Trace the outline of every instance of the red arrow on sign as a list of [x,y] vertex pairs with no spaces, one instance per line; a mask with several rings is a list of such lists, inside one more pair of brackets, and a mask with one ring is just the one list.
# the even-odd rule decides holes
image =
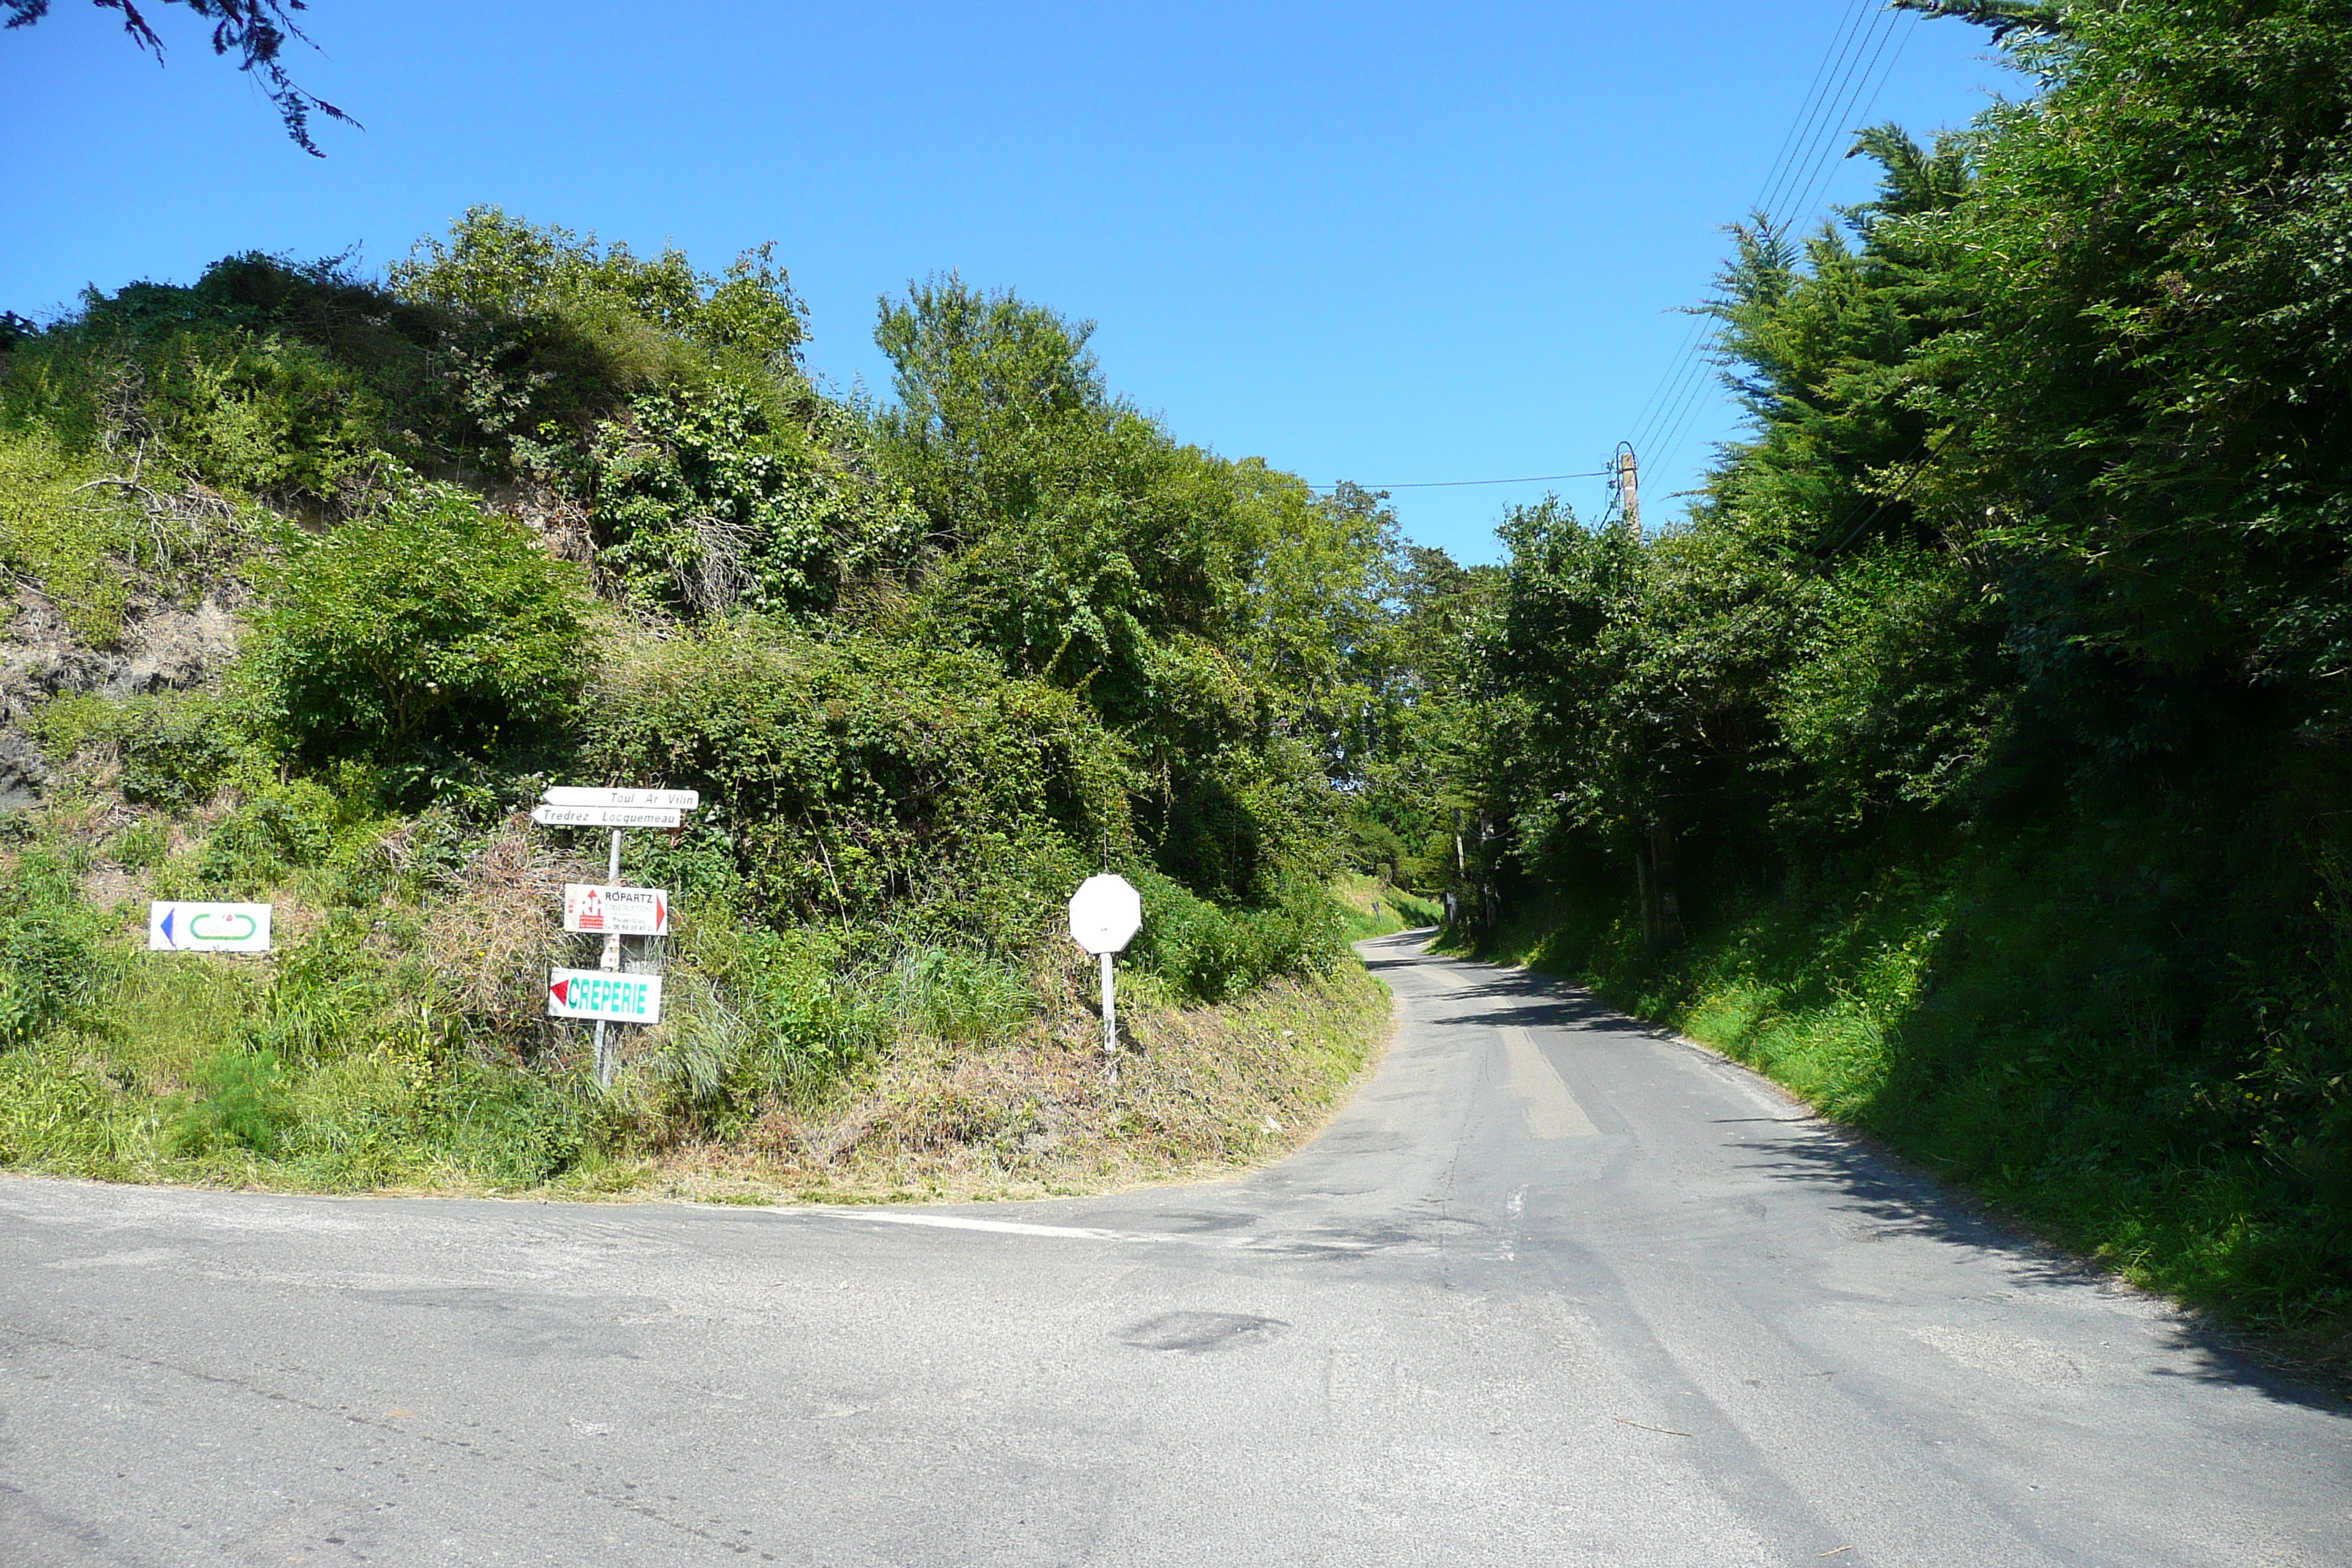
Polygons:
[[550,990],[555,1000],[561,1004],[569,1005],[568,991],[571,982],[566,979],[551,983]]
[[656,926],[661,927],[667,924],[666,908],[664,900],[658,895],[656,901]]

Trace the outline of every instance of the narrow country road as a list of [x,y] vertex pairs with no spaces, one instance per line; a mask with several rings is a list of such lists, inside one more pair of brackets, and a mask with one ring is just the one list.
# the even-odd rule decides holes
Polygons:
[[1319,1140],[1282,1165],[1231,1183],[1080,1201],[951,1210],[820,1210],[294,1198],[0,1181],[0,1561],[15,1568],[84,1563],[958,1564],[1874,1564],[1888,1568],[2352,1563],[2352,1419],[2339,1405],[2203,1343],[2165,1309],[2043,1258],[1819,1123],[1747,1072],[1633,1026],[1552,981],[1421,954],[1401,937],[1364,948],[1399,998],[1400,1029],[1386,1063]]

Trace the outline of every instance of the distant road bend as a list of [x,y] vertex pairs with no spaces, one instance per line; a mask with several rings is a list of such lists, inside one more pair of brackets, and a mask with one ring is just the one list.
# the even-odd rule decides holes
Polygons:
[[1555,982],[1420,953],[1402,937],[1365,945],[1400,1000],[1390,1058],[1318,1141],[1280,1166],[1230,1183],[1078,1201],[953,1209],[806,1210],[302,1198],[0,1181],[0,1561],[14,1568],[116,1563],[1552,1564],[1928,1568],[2352,1563],[2352,1420],[2339,1405],[2206,1344],[2164,1307],[2047,1260],[1814,1120],[1749,1073],[1621,1019]]

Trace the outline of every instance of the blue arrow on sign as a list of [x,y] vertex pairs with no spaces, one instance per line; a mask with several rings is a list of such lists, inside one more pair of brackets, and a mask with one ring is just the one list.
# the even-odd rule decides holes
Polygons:
[[161,931],[168,943],[173,941],[172,927],[176,914],[176,908],[167,909],[161,923]]

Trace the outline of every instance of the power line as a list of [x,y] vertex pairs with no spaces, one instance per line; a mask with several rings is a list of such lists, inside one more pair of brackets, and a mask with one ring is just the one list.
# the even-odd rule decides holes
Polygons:
[[1638,448],[1648,443],[1646,438],[1670,419],[1685,394],[1690,375],[1704,369],[1707,361],[1700,344],[1706,331],[1705,315],[1695,311],[1693,326],[1653,396],[1654,410],[1645,404],[1646,417],[1637,422],[1629,437]]
[[[1809,186],[1821,162],[1819,146],[1861,90],[1853,73],[1868,52],[1861,80],[1865,84],[1876,66],[1878,54],[1869,52],[1873,37],[1885,46],[1879,16],[1873,14],[1874,0],[1855,0],[1837,26],[1769,171],[1752,209],[1769,214],[1776,200]],[[1688,426],[1696,414],[1712,368],[1709,351],[1700,347],[1705,332],[1704,321],[1695,321],[1636,416],[1631,439],[1638,446],[1649,445],[1661,467],[1677,453]],[[1805,171],[1804,185],[1790,186],[1800,170]],[[1664,442],[1650,444],[1651,436],[1664,436]]]
[[1804,129],[1796,136],[1794,155],[1778,169],[1755,205],[1757,209],[1770,214],[1790,192],[1786,186],[1798,169],[1810,165],[1820,139],[1835,122],[1832,106],[1843,96],[1859,51],[1869,33],[1875,30],[1878,19],[1870,13],[1872,0],[1858,0],[1824,57],[1825,69],[1817,77],[1822,88],[1811,95],[1800,116]]
[[1838,46],[1837,59],[1829,75],[1826,89],[1814,100],[1796,154],[1781,170],[1779,178],[1759,205],[1769,214],[1784,208],[1798,194],[1824,145],[1834,145],[1840,110],[1882,24],[1880,15],[1869,12],[1866,0]]
[[1655,445],[1654,462],[1662,468],[1669,465],[1679,452],[1685,435],[1702,405],[1716,367],[1712,361],[1716,340],[1711,340],[1706,349],[1693,361],[1695,373],[1689,380],[1687,390],[1667,421],[1660,426],[1661,440]]
[[[1901,14],[1889,7],[1873,12],[1874,0],[1858,0],[1838,26],[1753,205],[1780,234],[1800,234],[1816,215],[1837,167],[1840,147],[1858,110],[1864,120],[1874,109],[1910,41]],[[1713,342],[1701,347],[1702,329],[1695,324],[1636,417],[1633,439],[1650,451],[1654,467],[1672,467],[1704,405]]]
[[1313,489],[1333,490],[1341,483],[1356,483],[1359,489],[1372,491],[1430,488],[1454,488],[1518,484],[1570,479],[1609,477],[1612,470],[1604,469],[1583,472],[1500,479],[1383,483],[1337,481],[1329,485],[1308,487]]
[[[1801,108],[1799,116],[1792,119],[1756,198],[1750,205],[1751,210],[1763,209],[1765,194],[1772,188],[1777,180],[1783,163],[1791,154],[1797,144],[1799,122],[1803,117]],[[1834,40],[1832,48],[1825,52],[1800,104],[1810,103],[1822,86],[1835,51]],[[1869,0],[1856,0],[1855,16],[1869,4]],[[1846,26],[1851,28],[1852,19],[1850,15]]]
[[[1903,52],[1899,46],[1882,74],[1878,64],[1898,35],[1906,47],[1910,33],[1902,29],[1900,14],[1888,12],[1886,27],[1878,35],[1875,49],[1836,118],[1842,121],[1867,117]],[[1811,221],[1840,160],[1836,140],[1824,142],[1798,193],[1801,198],[1790,210],[1790,229],[1800,229]]]
[[[1668,374],[1661,376],[1634,416],[1629,439],[1638,443],[1644,433],[1646,421],[1672,376]],[[1703,321],[1696,316],[1684,340],[1669,362],[1670,367],[1679,365],[1691,349],[1703,327]]]

